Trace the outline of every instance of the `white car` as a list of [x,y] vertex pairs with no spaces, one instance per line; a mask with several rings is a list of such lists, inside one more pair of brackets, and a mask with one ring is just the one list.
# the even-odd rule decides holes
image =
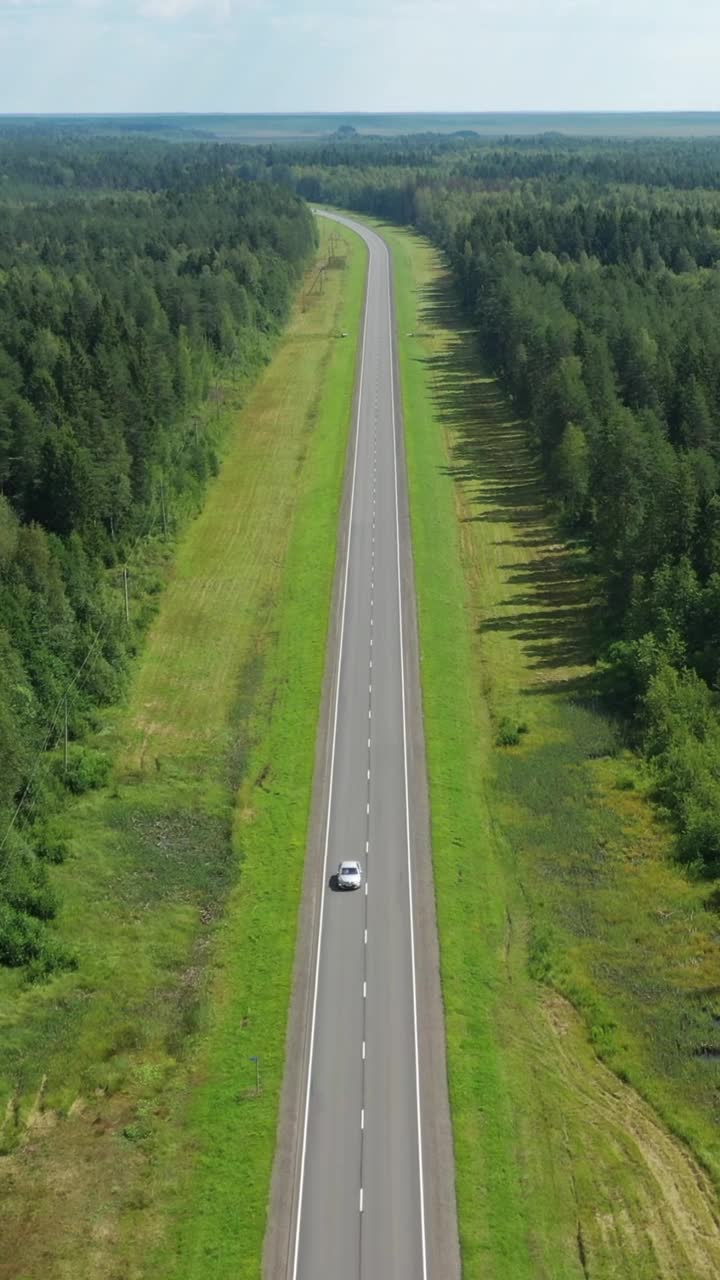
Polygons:
[[344,861],[339,864],[337,875],[337,886],[341,889],[356,889],[361,886],[362,878],[362,870],[359,861]]

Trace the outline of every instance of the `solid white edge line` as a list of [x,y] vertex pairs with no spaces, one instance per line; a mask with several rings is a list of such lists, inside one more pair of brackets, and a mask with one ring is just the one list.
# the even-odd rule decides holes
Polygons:
[[354,506],[360,433],[360,425],[367,331],[369,311],[370,277],[372,258],[368,244],[368,258],[361,360],[356,418],[356,433],[346,555],[337,676],[327,809],[321,902],[318,929],[318,938],[306,1090],[305,1101],[299,1187],[298,1192],[294,1257],[292,1277],[297,1280],[305,1171],[310,1096],[314,1050],[322,939],[330,828],[341,679],[352,532],[352,522]]
[[421,1110],[420,1089],[416,969],[414,931],[414,908],[413,899],[409,793],[407,751],[406,706],[404,662],[404,639],[401,581],[396,419],[395,402],[395,381],[394,336],[392,318],[391,275],[391,255],[387,245],[382,240],[387,256],[387,291],[390,352],[391,416],[392,421],[396,530],[398,600],[400,635],[401,698],[402,702],[404,775],[405,785],[406,833],[412,981],[418,1148],[418,1158],[422,1259],[422,1280],[427,1280],[427,1264]]

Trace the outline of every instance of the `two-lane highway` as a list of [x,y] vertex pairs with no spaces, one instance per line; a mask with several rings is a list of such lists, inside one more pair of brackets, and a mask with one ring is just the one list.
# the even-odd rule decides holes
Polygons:
[[[411,852],[409,834],[405,691],[398,509],[398,442],[389,256],[379,236],[362,228],[370,252],[340,631],[340,648],[333,714],[324,864],[325,894],[321,902],[292,1267],[293,1280],[425,1280],[426,1266]],[[334,892],[332,875],[343,857],[361,860],[365,882],[359,893]]]
[[[366,242],[368,270],[362,340],[318,748],[313,809],[288,1044],[288,1055],[265,1260],[265,1280],[453,1280],[459,1275],[452,1153],[429,839],[429,824],[401,410],[396,368],[390,254],[382,238],[367,227],[333,214]],[[338,892],[334,877],[341,859],[360,860],[365,878],[360,891]]]

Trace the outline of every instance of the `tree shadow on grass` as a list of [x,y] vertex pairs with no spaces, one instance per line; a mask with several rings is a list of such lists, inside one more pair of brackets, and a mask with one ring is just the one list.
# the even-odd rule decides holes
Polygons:
[[446,429],[450,443],[450,462],[445,470],[462,488],[467,509],[464,522],[502,523],[502,536],[492,543],[502,594],[480,619],[478,630],[485,634],[502,632],[522,646],[529,670],[536,673],[535,691],[552,692],[560,684],[579,698],[590,683],[589,675],[577,670],[593,662],[598,604],[585,550],[564,539],[548,509],[548,493],[530,441],[528,426],[514,415],[496,379],[487,375],[475,334],[457,322],[458,303],[446,278],[423,289],[419,317],[423,329],[442,327],[453,335],[445,351],[422,360],[429,370],[436,413]]

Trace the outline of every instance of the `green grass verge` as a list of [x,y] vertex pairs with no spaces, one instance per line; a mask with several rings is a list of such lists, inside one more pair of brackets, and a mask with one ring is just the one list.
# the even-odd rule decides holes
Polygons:
[[[194,1150],[178,1199],[179,1236],[166,1274],[183,1279],[258,1277],[264,1232],[284,1060],[284,1047],[307,832],[319,704],[335,559],[336,533],[352,393],[356,343],[342,345],[319,396],[315,431],[306,465],[310,481],[303,491],[288,552],[274,623],[277,635],[262,684],[254,720],[254,744],[235,814],[233,841],[242,862],[242,873],[221,929],[209,1009],[209,1025],[192,1066],[203,1081],[190,1092],[179,1138],[182,1151]],[[364,251],[358,243],[353,250],[355,272],[340,327],[357,335]],[[254,1055],[260,1057],[261,1095],[256,1097]]]
[[[365,250],[348,234],[346,267],[328,272],[324,289],[297,311],[267,371],[229,425],[224,463],[201,514],[179,544],[170,577],[135,672],[127,706],[107,715],[95,741],[115,759],[111,786],[78,802],[70,812],[72,859],[57,872],[63,903],[61,932],[78,950],[79,968],[42,986],[24,987],[17,975],[1,974],[0,1080],[7,1096],[5,1146],[19,1145],[0,1167],[4,1241],[17,1263],[7,1276],[109,1276],[258,1276],[274,1145],[339,511],[365,271]],[[255,1053],[261,1057],[262,1093],[252,1097]]]
[[438,256],[420,236],[384,226],[393,254],[420,636],[434,862],[464,1275],[509,1280],[527,1278],[713,1276],[720,1265],[716,1194],[706,1177],[623,1078],[649,1100],[714,1173],[720,1168],[716,1123],[717,1063],[696,1050],[705,1041],[714,1044],[717,1013],[716,920],[702,909],[702,887],[690,885],[667,858],[667,839],[644,798],[641,770],[586,694],[595,601],[583,551],[565,544],[553,524],[522,424],[514,421],[495,381],[483,373],[472,334],[460,328],[453,290]]

